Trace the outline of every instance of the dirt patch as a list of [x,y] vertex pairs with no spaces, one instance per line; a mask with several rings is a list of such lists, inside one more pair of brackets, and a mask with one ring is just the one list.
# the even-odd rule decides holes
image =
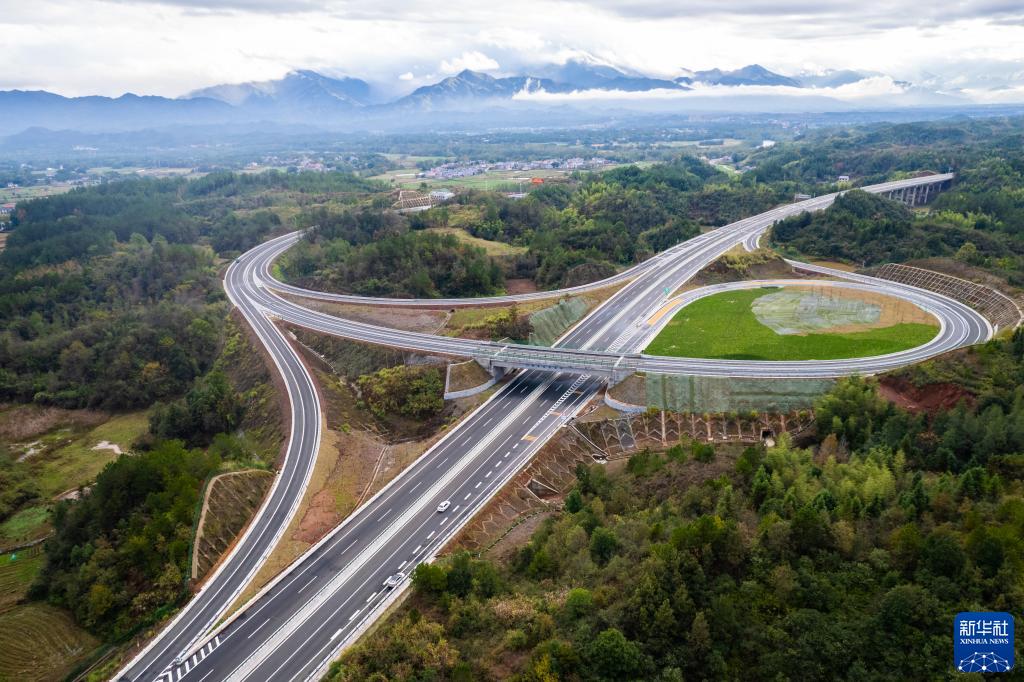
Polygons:
[[91,410],[69,410],[53,407],[44,407],[36,405],[7,406],[0,410],[0,440],[14,442],[36,437],[51,431],[59,426],[86,429],[100,425],[111,417],[108,413]]
[[435,333],[447,322],[448,315],[444,310],[416,308],[401,308],[389,306],[376,307],[315,300],[286,294],[282,294],[283,297],[307,308],[354,321],[408,331]]
[[472,360],[460,363],[454,363],[448,366],[447,390],[453,392],[474,388],[490,381],[492,377],[486,370],[475,361]]
[[311,545],[316,542],[352,512],[372,481],[375,464],[388,447],[379,437],[364,431],[340,432],[331,430],[321,449],[331,448],[334,463],[318,491],[312,497],[293,534],[291,539]]
[[916,386],[905,376],[883,376],[879,381],[878,391],[881,396],[900,407],[912,412],[925,412],[931,414],[954,408],[962,399],[972,404],[975,396],[957,384],[945,382]]
[[833,261],[816,259],[810,259],[808,262],[812,264],[846,272],[855,272],[857,268],[850,264],[837,261]]
[[558,512],[551,511],[534,514],[517,525],[484,553],[503,563],[510,562],[519,549],[528,543],[534,533],[546,519],[557,513]]
[[[788,286],[779,293],[794,292],[809,292],[819,299],[823,307],[841,309],[846,303],[863,304],[877,309],[878,315],[873,320],[863,319],[859,321],[801,330],[799,333],[816,333],[824,331],[837,334],[857,332],[877,328],[885,328],[900,324],[910,323],[937,326],[937,321],[934,316],[910,302],[903,299],[874,292],[839,287],[807,285]],[[807,315],[800,316],[806,320]]]
[[515,278],[513,279],[506,279],[505,283],[505,287],[509,295],[515,295],[531,293],[538,291],[538,287],[533,280],[526,278]]
[[110,442],[106,440],[102,440],[90,449],[95,451],[104,450],[112,451],[115,455],[119,455],[123,454],[123,450],[118,444]]
[[582,423],[609,420],[623,417],[625,414],[614,409],[603,403],[593,403],[583,410],[575,421]]
[[632,374],[622,381],[607,389],[610,396],[614,399],[633,405],[645,405],[647,400],[646,389],[646,378],[638,374]]

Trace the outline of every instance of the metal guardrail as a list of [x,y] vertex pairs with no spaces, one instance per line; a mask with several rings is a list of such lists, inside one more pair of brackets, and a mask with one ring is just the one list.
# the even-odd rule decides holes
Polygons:
[[496,352],[474,353],[472,357],[488,369],[496,367],[524,369],[540,369],[554,371],[585,371],[589,373],[610,376],[628,375],[636,370],[642,357],[638,354],[627,354],[608,352],[545,348],[543,351],[537,347],[525,345],[504,345]]
[[991,287],[954,276],[926,269],[901,264],[889,263],[881,266],[874,275],[879,278],[928,290],[948,296],[975,309],[989,320],[997,330],[1018,327],[1024,320],[1024,315],[1016,302],[1009,297]]

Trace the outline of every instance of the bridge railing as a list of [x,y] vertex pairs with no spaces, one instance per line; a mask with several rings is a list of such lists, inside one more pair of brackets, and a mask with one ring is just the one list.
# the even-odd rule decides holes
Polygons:
[[575,371],[611,376],[635,371],[640,359],[640,355],[569,349],[553,349],[542,350],[537,347],[508,345],[501,348],[495,352],[475,353],[474,358],[486,367],[496,367],[546,369],[562,371]]

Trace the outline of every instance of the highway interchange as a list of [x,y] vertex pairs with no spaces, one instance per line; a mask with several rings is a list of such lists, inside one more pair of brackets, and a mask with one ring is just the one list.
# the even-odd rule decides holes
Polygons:
[[[298,239],[296,233],[272,240],[243,255],[226,271],[225,290],[255,331],[284,380],[292,410],[292,431],[278,478],[256,518],[200,592],[117,677],[130,680],[315,680],[343,647],[351,643],[409,583],[386,589],[385,580],[431,559],[462,526],[525,465],[546,440],[595,396],[615,363],[648,371],[725,376],[812,377],[883,371],[989,338],[993,329],[983,317],[956,301],[912,287],[834,272],[822,273],[851,279],[851,286],[882,287],[889,293],[911,299],[938,317],[941,329],[935,340],[917,349],[882,357],[823,362],[767,363],[646,357],[638,354],[655,331],[645,322],[682,284],[737,243],[752,248],[765,230],[782,217],[829,206],[834,194],[775,209],[695,237],[630,270],[628,283],[560,339],[555,350],[517,348],[375,327],[312,311],[279,296],[277,292],[338,301],[338,295],[305,291],[279,283],[271,275],[271,262]],[[271,317],[329,334],[433,354],[476,357],[517,354],[526,360],[508,366],[524,368],[454,429],[215,630],[210,630],[246,586],[289,522],[306,487],[319,444],[322,417],[316,389],[305,367]],[[932,176],[864,188],[876,192],[948,180],[950,176]],[[464,301],[405,301],[402,305],[455,306]],[[582,288],[596,288],[627,279],[618,277]],[[501,303],[523,297],[496,297],[482,302]],[[440,514],[436,506],[447,499],[452,507]],[[545,358],[530,370],[529,355]],[[375,299],[374,305],[395,305],[390,299]]]

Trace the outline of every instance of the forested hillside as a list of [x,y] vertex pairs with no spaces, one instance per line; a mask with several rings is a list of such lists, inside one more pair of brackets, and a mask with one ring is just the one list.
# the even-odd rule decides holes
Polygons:
[[133,180],[109,183],[18,205],[14,228],[0,256],[0,401],[34,402],[69,407],[133,408],[181,394],[210,367],[219,345],[221,322],[228,308],[217,276],[218,256],[249,248],[282,225],[279,215],[266,207],[293,199],[292,195],[333,192],[333,197],[373,188],[366,182],[345,174],[281,174],[241,175],[222,173],[195,180]]
[[930,418],[903,412],[879,397],[873,382],[846,379],[817,405],[818,434],[808,443],[736,451],[696,445],[634,455],[623,472],[608,474],[603,466],[580,467],[562,512],[549,518],[507,562],[475,558],[464,552],[415,569],[415,598],[378,631],[345,655],[333,670],[331,680],[418,679],[551,681],[556,680],[806,679],[895,680],[941,678],[948,672],[952,616],[965,609],[1019,611],[1024,605],[1021,576],[1024,559],[1024,490],[1020,481],[1024,435],[1024,333],[920,370],[937,376],[962,367],[975,375],[976,400]]
[[[486,295],[502,289],[504,277],[533,279],[540,288],[568,286],[600,279],[700,233],[700,226],[718,226],[765,210],[789,197],[794,183],[756,184],[745,178],[732,178],[689,156],[645,168],[630,165],[599,174],[584,174],[570,183],[543,185],[521,200],[491,192],[467,191],[442,206],[406,216],[384,213],[381,206],[337,213],[321,211],[302,216],[301,222],[314,226],[307,244],[300,245],[283,259],[283,273],[297,281],[356,293],[399,296]],[[526,253],[512,257],[485,259],[483,252],[421,230],[452,227],[462,229],[474,237],[526,248]]]
[[911,124],[815,134],[809,141],[755,154],[750,158],[759,164],[752,174],[766,181],[832,181],[839,174],[851,174],[860,185],[878,182],[920,170],[957,173],[952,188],[938,195],[926,209],[913,213],[903,210],[880,198],[871,198],[852,192],[823,213],[793,217],[778,224],[773,232],[773,241],[798,253],[867,265],[929,257],[954,257],[973,266],[985,268],[1019,286],[1024,284],[1024,127],[1019,119],[948,123]]
[[[323,236],[330,233],[330,229],[314,232],[316,242],[302,242],[282,258],[284,271],[293,279],[320,287],[370,296],[411,297],[415,298],[452,297],[496,294],[501,291],[504,283],[503,272],[494,260],[487,257],[483,249],[459,241],[455,236],[418,232],[388,232],[386,228],[382,231],[368,230],[362,232],[352,241],[342,238],[332,240]],[[356,223],[365,216],[365,212],[353,218]]]
[[156,621],[183,596],[191,559],[190,552],[194,517],[205,479],[220,466],[219,454],[185,449],[179,442],[169,441],[137,456],[120,458],[103,470],[89,494],[75,504],[63,503],[57,507],[54,520],[55,537],[46,543],[47,562],[33,589],[36,596],[46,597],[53,604],[68,608],[82,626],[113,640],[131,632],[138,624]]
[[[325,204],[341,207],[366,199],[377,186],[345,173],[287,174],[270,172],[258,175],[215,173],[196,180],[124,180],[18,204],[6,247],[0,254],[0,403],[6,421],[23,415],[51,426],[25,428],[35,441],[0,443],[0,523],[36,539],[53,530],[34,569],[25,572],[26,598],[48,601],[47,613],[70,613],[76,623],[107,643],[116,643],[169,614],[188,595],[193,527],[206,480],[220,470],[270,466],[280,447],[273,389],[230,312],[218,275],[229,259],[273,233],[287,230],[299,208]],[[131,422],[131,436],[100,445],[72,428],[76,422]],[[44,608],[37,600],[23,608]],[[116,456],[131,447],[131,456]]]
[[839,197],[831,207],[821,212],[801,214],[779,222],[771,229],[774,243],[794,249],[798,253],[868,265],[938,256],[956,256],[966,244],[972,244],[961,255],[975,260],[996,259],[1013,254],[1019,248],[1024,255],[1024,241],[1018,243],[1010,235],[974,225],[967,217],[944,211],[917,218],[912,210],[897,202],[856,190]]

